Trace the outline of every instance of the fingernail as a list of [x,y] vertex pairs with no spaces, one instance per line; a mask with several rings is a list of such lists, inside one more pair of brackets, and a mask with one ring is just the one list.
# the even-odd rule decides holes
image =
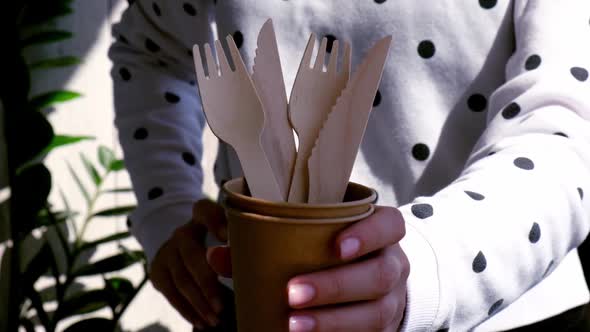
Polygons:
[[219,320],[214,316],[210,314],[208,316],[207,314],[207,319],[210,325],[214,327],[215,325],[216,327],[219,322]]
[[290,316],[289,327],[289,331],[292,332],[308,332],[312,331],[315,327],[315,321],[313,318],[306,316],[292,316],[291,318]]
[[309,301],[314,297],[315,293],[315,289],[311,285],[305,284],[294,284],[289,287],[288,298],[290,306],[295,306],[303,304]]
[[356,238],[352,237],[346,239],[341,242],[340,246],[340,250],[341,258],[343,259],[347,259],[353,257],[358,251],[360,247],[360,241]]
[[222,309],[223,311],[223,306],[221,300],[218,298],[213,298],[212,301],[211,301],[214,312],[217,314],[221,313]]

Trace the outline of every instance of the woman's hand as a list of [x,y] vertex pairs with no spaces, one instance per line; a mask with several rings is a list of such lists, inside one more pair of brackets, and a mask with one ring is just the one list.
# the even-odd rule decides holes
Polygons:
[[[217,273],[226,274],[232,270],[226,271],[231,265],[228,250],[208,251],[204,243],[207,230],[214,234],[221,241],[227,241],[226,221],[223,208],[210,200],[202,200],[194,204],[192,221],[178,228],[167,242],[160,248],[151,265],[150,278],[155,288],[161,292],[178,312],[197,329],[203,329],[206,325],[215,326],[219,323],[218,315],[222,310],[222,301],[221,286],[217,278]],[[216,265],[218,273],[214,272],[209,264]]]
[[316,332],[373,331],[397,331],[402,321],[406,302],[406,282],[410,270],[409,261],[398,243],[405,234],[404,220],[400,212],[395,208],[377,207],[375,213],[366,219],[354,224],[341,232],[337,238],[335,254],[346,264],[330,269],[295,277],[288,282],[289,305],[295,309],[290,316],[289,327],[292,332],[312,331]]

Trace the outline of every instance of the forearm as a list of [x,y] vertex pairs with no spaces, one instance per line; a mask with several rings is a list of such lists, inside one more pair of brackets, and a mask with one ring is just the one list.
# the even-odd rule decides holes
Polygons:
[[[150,262],[158,249],[177,227],[189,221],[192,214],[192,204],[201,197],[202,171],[200,162],[203,150],[201,139],[205,122],[196,90],[192,58],[188,51],[194,43],[206,41],[210,35],[207,15],[201,15],[206,19],[196,19],[191,16],[195,30],[190,33],[184,29],[182,21],[190,16],[173,2],[153,6],[148,2],[139,1],[132,5],[124,15],[122,21],[114,27],[114,34],[119,40],[112,46],[109,54],[113,62],[112,72],[115,98],[115,121],[124,155],[138,203],[138,207],[131,217],[132,231],[144,248]],[[194,10],[206,13],[209,5],[204,3]],[[164,24],[164,14],[168,18]],[[169,18],[176,15],[175,21]]]

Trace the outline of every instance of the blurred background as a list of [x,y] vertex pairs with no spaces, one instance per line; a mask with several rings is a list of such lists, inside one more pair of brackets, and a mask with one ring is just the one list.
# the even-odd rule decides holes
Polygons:
[[[0,110],[0,331],[189,331],[190,327],[152,287],[146,277],[145,259],[137,243],[128,232],[126,215],[134,208],[134,199],[113,123],[114,113],[108,49],[113,40],[111,30],[129,3],[125,0],[90,1],[86,0],[30,0],[17,2],[2,14],[4,21],[14,23],[8,28],[3,65],[10,69],[10,80],[3,80]],[[208,130],[204,137],[206,147],[203,165],[205,176],[205,192],[214,198],[219,190],[213,182],[212,167],[217,141]]]

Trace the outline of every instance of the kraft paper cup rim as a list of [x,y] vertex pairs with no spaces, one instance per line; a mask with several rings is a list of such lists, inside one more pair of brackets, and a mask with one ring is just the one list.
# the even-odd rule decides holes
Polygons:
[[374,203],[377,198],[377,193],[374,189],[355,182],[350,181],[348,185],[353,184],[367,189],[372,193],[365,198],[358,200],[345,202],[321,204],[297,203],[290,203],[283,201],[271,201],[246,195],[238,192],[228,190],[227,187],[239,181],[244,181],[244,177],[239,177],[228,181],[222,185],[222,191],[229,196],[234,196],[242,200],[258,204],[270,204],[275,207],[296,208],[303,208],[312,210],[315,209],[337,209]]
[[287,218],[267,216],[249,212],[245,212],[240,210],[229,207],[226,207],[227,213],[234,215],[241,219],[245,219],[249,221],[254,221],[284,224],[334,224],[351,222],[367,218],[374,213],[375,209],[374,205],[370,203],[369,210],[363,213],[347,217],[333,218],[329,218],[323,219],[321,218],[307,219]]

